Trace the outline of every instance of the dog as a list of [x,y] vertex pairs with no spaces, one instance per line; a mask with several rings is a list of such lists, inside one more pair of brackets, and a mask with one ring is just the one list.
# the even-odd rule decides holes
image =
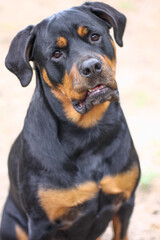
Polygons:
[[[7,68],[17,76],[22,86],[26,87],[31,81],[34,68],[36,75],[36,86],[25,120],[23,129],[11,148],[9,159],[9,171],[10,185],[8,197],[3,212],[0,234],[2,240],[100,240],[109,223],[113,223],[114,240],[128,240],[127,231],[130,219],[134,206],[135,192],[140,176],[140,166],[138,158],[119,100],[119,93],[115,78],[116,64],[116,47],[109,31],[113,26],[114,39],[121,48],[123,44],[122,39],[126,22],[126,17],[115,9],[102,2],[87,2],[80,6],[62,11],[47,18],[35,26],[30,25],[16,35],[11,44],[5,63]],[[31,60],[34,67],[29,64]]]

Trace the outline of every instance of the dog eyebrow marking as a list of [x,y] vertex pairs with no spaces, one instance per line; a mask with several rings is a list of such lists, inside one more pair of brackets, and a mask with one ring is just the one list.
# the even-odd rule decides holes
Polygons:
[[27,235],[23,229],[18,225],[16,225],[15,227],[16,237],[17,235],[17,240],[29,240],[28,236]]
[[83,36],[87,35],[88,31],[88,28],[84,26],[79,26],[77,30],[77,32],[80,37],[85,37]]
[[61,48],[63,48],[67,46],[67,39],[61,36],[57,39],[57,43],[56,41],[58,47]]
[[81,204],[95,197],[99,189],[96,183],[92,182],[86,182],[76,187],[68,189],[46,189],[40,188],[38,192],[38,193],[40,204],[45,211],[50,221],[52,221],[67,214],[71,209],[71,208],[76,207]]
[[125,172],[120,173],[114,176],[107,176],[103,178],[100,182],[100,187],[105,194],[122,194],[125,199],[131,198],[130,197],[131,195],[133,190],[135,187],[139,177],[139,169],[137,165],[131,169]]

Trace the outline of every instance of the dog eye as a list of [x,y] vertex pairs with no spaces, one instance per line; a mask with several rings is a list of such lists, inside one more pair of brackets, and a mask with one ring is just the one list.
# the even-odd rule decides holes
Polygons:
[[55,52],[54,50],[52,57],[57,59],[61,57],[62,56],[62,52],[58,50],[56,50]]
[[98,34],[94,34],[96,33],[92,34],[90,38],[91,38],[91,41],[98,41],[100,39],[100,35]]

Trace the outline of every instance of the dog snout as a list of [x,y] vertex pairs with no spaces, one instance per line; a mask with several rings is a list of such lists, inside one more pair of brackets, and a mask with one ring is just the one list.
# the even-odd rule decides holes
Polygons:
[[102,72],[102,64],[100,60],[95,58],[90,58],[88,59],[83,61],[79,69],[80,74],[84,77],[91,78],[95,77],[96,76]]

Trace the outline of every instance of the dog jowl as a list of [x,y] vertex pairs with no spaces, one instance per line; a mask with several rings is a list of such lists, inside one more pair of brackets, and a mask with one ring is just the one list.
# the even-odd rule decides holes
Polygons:
[[88,2],[78,7],[74,7],[68,10],[62,11],[47,18],[35,26],[31,25],[17,34],[11,44],[6,60],[6,67],[17,76],[24,88],[31,82],[33,70],[30,64],[32,60],[36,74],[36,87],[25,120],[23,129],[13,145],[9,157],[9,167],[10,189],[3,213],[0,234],[1,240],[99,240],[110,222],[113,221],[114,240],[128,240],[127,231],[130,217],[134,207],[135,191],[139,180],[140,172],[138,157],[125,120],[119,101],[119,94],[115,76],[116,66],[116,49],[114,41],[110,35],[110,28],[113,28],[115,42],[122,48],[122,39],[126,22],[125,16],[113,8],[101,2]]

